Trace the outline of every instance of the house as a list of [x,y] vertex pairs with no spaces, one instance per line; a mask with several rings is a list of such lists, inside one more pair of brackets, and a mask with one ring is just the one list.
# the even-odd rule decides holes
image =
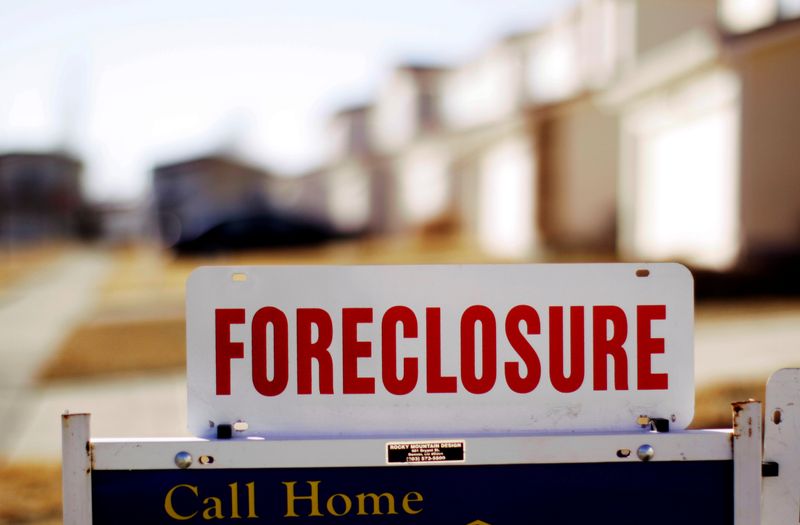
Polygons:
[[396,69],[380,90],[368,114],[370,146],[382,159],[364,178],[381,181],[383,200],[373,203],[373,211],[385,208],[387,231],[456,232],[474,240],[481,250],[493,256],[513,259],[535,257],[552,250],[615,252],[617,237],[619,150],[619,115],[599,102],[597,95],[613,83],[621,72],[635,65],[637,58],[677,33],[715,15],[714,0],[584,0],[559,19],[538,30],[506,37],[466,63],[452,68],[402,66]]
[[800,104],[796,101],[800,86],[800,20],[795,18],[800,12],[792,2],[720,0],[717,23],[696,27],[672,38],[643,55],[608,93],[605,100],[617,109],[621,117],[621,160],[618,244],[622,255],[634,258],[680,260],[700,269],[727,270],[775,258],[800,254],[800,187],[795,139],[800,133]]
[[592,0],[581,3],[554,23],[535,31],[513,35],[503,39],[470,62],[454,69],[445,82],[443,105],[448,128],[453,130],[462,223],[484,251],[501,257],[518,258],[535,257],[551,249],[613,249],[616,199],[616,117],[596,104],[591,94],[608,84],[632,51],[624,46],[626,33],[620,29],[629,21],[633,3],[608,0]]
[[180,252],[210,251],[277,246],[288,246],[320,242],[331,236],[327,226],[293,211],[282,199],[292,193],[294,189],[291,185],[261,169],[229,156],[220,154],[204,156],[156,167],[153,176],[154,198],[158,225],[164,243]]
[[447,221],[452,211],[451,174],[446,145],[437,142],[441,128],[439,113],[440,81],[444,69],[436,66],[413,64],[404,64],[396,68],[381,87],[373,103],[342,109],[331,117],[329,127],[332,143],[330,161],[323,169],[331,221],[339,232],[379,235],[414,232],[437,226]]
[[85,208],[82,196],[81,181],[81,162],[69,155],[61,152],[55,153],[12,152],[0,155],[0,241],[12,243],[21,243],[48,240],[76,238],[81,235]]
[[550,254],[577,253],[642,260],[680,260],[695,268],[724,269],[776,256],[800,254],[800,196],[793,142],[800,131],[800,66],[800,0],[582,0],[564,15],[539,29],[503,38],[466,63],[450,68],[403,65],[390,75],[370,105],[344,111],[332,120],[338,146],[332,164],[324,172],[336,211],[353,229],[383,233],[447,233],[470,237],[486,254],[507,259],[545,258]]
[[369,119],[372,108],[367,105],[357,105],[341,109],[333,115],[328,123],[329,133],[332,139],[330,149],[330,161],[321,173],[322,190],[326,196],[325,209],[329,221],[337,232],[350,235],[361,233],[385,233],[388,229],[388,210],[390,205],[385,199],[385,192],[381,191],[382,175],[380,168],[381,161],[374,149],[369,131]]
[[381,160],[373,163],[374,183],[373,198],[377,199],[373,215],[380,230],[390,233],[402,232],[414,233],[447,229],[454,213],[452,161],[441,115],[442,83],[448,69],[437,65],[409,63],[396,68],[380,89],[372,106],[367,123],[372,149]]

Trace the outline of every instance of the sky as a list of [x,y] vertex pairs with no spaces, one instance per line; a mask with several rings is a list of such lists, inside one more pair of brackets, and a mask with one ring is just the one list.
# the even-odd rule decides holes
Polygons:
[[275,172],[292,175],[311,169],[326,160],[325,120],[340,107],[369,101],[395,65],[405,61],[455,65],[467,61],[504,34],[537,28],[568,8],[576,0],[335,0],[190,1],[186,0],[30,0],[0,0],[0,152],[66,150],[84,160],[84,191],[92,201],[125,201],[146,198],[152,166],[210,152],[227,151]]

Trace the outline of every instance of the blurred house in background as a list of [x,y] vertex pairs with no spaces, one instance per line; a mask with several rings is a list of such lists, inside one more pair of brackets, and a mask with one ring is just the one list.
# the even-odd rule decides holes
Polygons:
[[267,172],[226,155],[210,155],[155,167],[153,180],[155,205],[160,233],[164,242],[180,252],[197,252],[306,244],[318,242],[327,238],[330,234],[325,227],[315,223],[307,217],[298,217],[289,213],[286,206],[281,206],[281,196],[290,193],[292,189],[290,183],[279,180]]
[[267,207],[263,186],[267,176],[264,171],[224,156],[206,156],[159,166],[154,169],[153,185],[160,232],[165,242],[170,245],[184,243],[196,238],[220,222],[235,217],[263,213]]
[[442,117],[450,137],[455,179],[451,186],[456,189],[460,224],[483,250],[498,256],[521,257],[532,255],[539,242],[539,233],[536,228],[536,147],[533,124],[528,113],[524,87],[526,44],[532,35],[518,35],[499,42],[468,63],[452,70],[445,80],[442,95]]
[[96,237],[102,240],[106,245],[115,246],[135,245],[143,240],[152,241],[158,238],[158,228],[151,203],[146,201],[135,201],[133,202],[108,202],[98,203],[91,206],[91,211],[96,223]]
[[90,230],[89,215],[83,201],[80,175],[82,168],[81,162],[65,153],[30,153],[15,152],[0,155],[0,239],[4,244],[15,245],[34,242],[77,238]]
[[800,14],[800,0],[582,0],[567,14],[541,29],[504,38],[467,63],[451,68],[397,67],[370,105],[341,111],[331,121],[335,146],[331,164],[324,169],[333,220],[351,224],[354,230],[382,233],[454,233],[473,239],[488,254],[508,258],[535,258],[544,253],[614,254],[630,259],[679,260],[700,269],[726,270],[763,257],[800,253],[800,180],[795,173],[793,139],[800,130],[800,104],[795,103],[800,81],[800,23],[790,20]]
[[453,127],[480,116],[485,131],[492,129],[505,136],[483,139],[481,146],[473,145],[469,150],[481,154],[471,171],[478,174],[476,212],[480,244],[494,253],[513,256],[546,252],[615,253],[619,191],[619,118],[615,111],[601,104],[598,96],[614,84],[617,78],[650,49],[677,32],[707,20],[714,12],[713,0],[583,0],[563,16],[535,32],[510,37],[457,74],[465,77],[455,81],[452,107],[451,120]]
[[367,106],[355,106],[348,108],[344,108],[332,116],[328,124],[328,134],[330,138],[330,162],[310,178],[325,196],[323,207],[328,221],[337,232],[348,234],[371,233],[385,233],[388,207],[384,194],[379,193],[381,183],[380,160],[373,148],[369,134],[367,122],[371,108]]
[[774,258],[800,255],[800,179],[795,141],[800,132],[800,21],[787,19],[800,14],[799,2],[724,0],[719,3],[718,24],[703,24],[664,42],[642,55],[609,93],[608,101],[620,111],[622,156],[620,176],[619,249],[626,257],[682,260],[697,268],[719,269],[742,268]]
[[444,134],[441,112],[442,84],[448,70],[439,66],[419,64],[405,64],[395,69],[379,90],[368,121],[368,132],[371,144],[383,161],[372,169],[379,179],[378,190],[372,194],[380,200],[376,204],[384,207],[379,220],[385,232],[440,232],[451,227],[454,210],[451,149]]
[[156,222],[162,242],[182,252],[309,244],[343,236],[403,236],[456,239],[490,256],[510,260],[551,260],[560,256],[682,261],[697,270],[736,271],[770,260],[800,258],[800,179],[796,169],[795,137],[800,136],[800,0],[579,0],[569,11],[544,26],[500,39],[464,63],[446,66],[416,63],[399,64],[382,82],[371,101],[336,111],[328,121],[329,155],[325,163],[301,177],[279,176],[227,154],[213,154],[154,168],[151,219],[137,206],[97,205],[90,214],[81,200],[78,162],[64,155],[20,154],[0,156],[0,238],[18,240],[69,235],[94,228],[107,238],[130,240]]
[[[470,62],[450,69],[404,66],[397,68],[377,95],[373,105],[346,116],[360,143],[337,151],[334,173],[346,166],[359,185],[373,187],[370,205],[361,198],[354,207],[380,225],[381,232],[459,232],[491,255],[514,258],[535,256],[543,250],[565,250],[614,252],[616,245],[619,156],[619,118],[613,110],[599,104],[595,95],[605,89],[641,55],[681,31],[713,18],[715,8],[714,0],[643,1],[625,0],[584,0],[563,17],[538,31],[511,36],[493,45]],[[333,187],[345,183],[342,177]]]
[[450,191],[451,177],[447,149],[436,143],[440,136],[440,83],[445,70],[437,66],[406,64],[396,68],[380,89],[373,104],[343,109],[332,116],[328,124],[332,142],[330,163],[322,169],[329,198],[330,219],[338,231],[379,235],[415,232],[438,228],[450,222],[453,211]]
[[626,55],[620,41],[629,5],[611,1],[590,1],[579,4],[574,10],[538,31],[511,36],[492,47],[474,61],[454,71],[448,82],[444,104],[448,126],[462,137],[458,163],[464,220],[485,250],[498,255],[514,257],[537,255],[544,250],[612,250],[615,219],[616,118],[596,106],[591,93],[607,84]]

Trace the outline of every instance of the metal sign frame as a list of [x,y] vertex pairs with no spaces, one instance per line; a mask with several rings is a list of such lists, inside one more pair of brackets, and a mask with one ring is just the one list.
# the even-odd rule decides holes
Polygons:
[[[63,446],[64,525],[87,525],[95,523],[92,514],[92,478],[116,472],[128,473],[152,470],[180,474],[181,469],[189,473],[249,469],[252,473],[264,469],[328,469],[362,467],[382,469],[397,473],[432,473],[431,469],[447,465],[445,461],[419,465],[409,464],[393,465],[386,462],[386,446],[394,441],[383,439],[302,440],[289,441],[239,438],[225,440],[183,439],[91,439],[88,414],[70,414],[62,416]],[[639,463],[657,468],[659,464],[680,466],[703,461],[733,462],[733,515],[735,525],[758,524],[761,480],[760,402],[749,402],[735,406],[737,417],[732,431],[685,431],[662,433],[647,431],[635,433],[585,434],[461,438],[447,441],[463,443],[465,455],[460,465],[471,467],[483,466],[572,465],[596,464],[601,466]],[[641,509],[631,508],[629,512],[652,512],[645,504]],[[475,516],[474,524],[491,523]],[[315,523],[328,523],[327,519],[315,518]],[[456,521],[453,525],[468,525]]]
[[763,480],[763,497],[762,512],[763,522],[767,524],[796,523],[800,521],[800,368],[778,370],[772,375],[767,383],[765,413],[764,454],[765,468],[769,470],[770,475]]

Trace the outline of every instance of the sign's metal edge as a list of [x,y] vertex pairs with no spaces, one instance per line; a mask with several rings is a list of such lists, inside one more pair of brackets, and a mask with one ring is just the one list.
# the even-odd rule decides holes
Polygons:
[[[377,467],[386,467],[386,444],[398,440],[382,439],[305,440],[286,441],[253,439],[210,440],[187,439],[139,440],[93,439],[94,470],[147,470],[176,469],[175,456],[180,452],[186,452],[195,459],[190,469]],[[688,431],[665,433],[568,434],[515,437],[486,437],[442,439],[437,441],[463,441],[468,454],[460,465],[491,465],[525,463],[613,463],[641,461],[636,452],[642,447],[649,446],[656,452],[649,461],[687,461],[732,460],[731,431]],[[201,457],[212,458],[201,463]]]

